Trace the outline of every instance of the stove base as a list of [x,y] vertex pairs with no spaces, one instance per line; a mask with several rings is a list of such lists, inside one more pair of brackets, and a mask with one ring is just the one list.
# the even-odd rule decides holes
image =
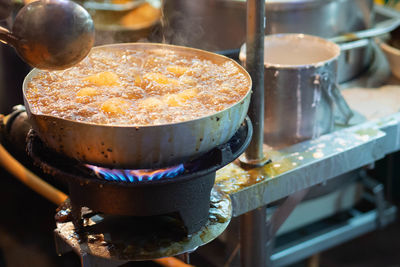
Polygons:
[[[201,230],[191,235],[187,235],[175,218],[168,216],[134,217],[126,217],[94,214],[87,211],[82,214],[84,227],[78,234],[71,220],[57,222],[57,227],[54,231],[57,253],[61,255],[72,250],[80,256],[83,267],[100,266],[118,266],[130,261],[140,261],[178,255],[193,251],[198,247],[210,242],[221,234],[229,224],[232,212],[229,196],[220,193],[213,189],[211,195],[211,201],[208,220]],[[61,213],[66,214],[70,208],[68,204],[62,207]]]

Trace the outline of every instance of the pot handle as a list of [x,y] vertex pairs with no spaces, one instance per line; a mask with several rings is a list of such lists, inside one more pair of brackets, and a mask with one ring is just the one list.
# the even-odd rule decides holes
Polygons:
[[332,98],[335,108],[338,112],[335,111],[335,122],[338,123],[345,125],[348,125],[350,120],[353,116],[354,115],[351,109],[348,105],[346,101],[341,93],[340,88],[335,82],[332,87],[330,97]]
[[334,106],[334,113],[335,123],[344,125],[348,125],[350,120],[354,114],[341,93],[339,85],[334,81],[332,79],[328,73],[323,74],[318,76],[322,86],[322,90],[324,90],[332,101]]
[[362,40],[358,40],[345,43],[339,44],[338,44],[340,48],[341,52],[342,52],[359,48],[368,47],[366,46],[370,45],[370,40],[368,39],[360,39]]

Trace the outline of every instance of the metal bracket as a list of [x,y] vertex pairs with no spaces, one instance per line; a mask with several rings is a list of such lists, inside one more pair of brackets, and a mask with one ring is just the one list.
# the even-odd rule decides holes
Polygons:
[[281,205],[276,209],[267,223],[272,225],[271,226],[271,231],[272,237],[275,237],[275,235],[280,228],[295,208],[303,199],[308,192],[310,188],[306,188],[291,195],[287,197]]
[[370,190],[372,194],[371,194],[367,192],[364,193],[364,198],[372,203],[376,206],[377,211],[377,215],[378,215],[376,219],[377,221],[378,229],[381,229],[385,227],[388,223],[385,219],[384,213],[386,206],[386,202],[384,196],[384,185],[375,180],[367,174],[365,170],[360,171],[360,177],[362,178],[362,182],[366,188]]

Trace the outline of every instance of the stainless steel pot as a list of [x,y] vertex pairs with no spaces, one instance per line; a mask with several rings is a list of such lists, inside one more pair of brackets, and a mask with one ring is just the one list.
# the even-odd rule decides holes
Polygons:
[[[327,38],[336,36],[345,33],[363,30],[371,27],[373,22],[374,15],[373,8],[374,4],[373,0],[271,0],[266,2],[266,14],[267,18],[266,31],[267,34],[283,33],[304,33]],[[341,55],[338,60],[338,82],[344,82],[350,80],[364,71],[369,65],[373,57],[373,52],[369,40],[363,40],[350,43],[342,51]]]
[[[176,0],[165,0],[164,9],[164,15],[167,22],[166,36],[172,43],[188,45],[199,48],[216,50],[238,49],[245,40],[246,20],[246,0],[206,0],[198,1]],[[266,34],[287,33],[303,33],[325,37],[333,37],[345,33],[365,29],[373,25],[373,0],[267,0],[265,4],[266,8]]]
[[[168,28],[164,31],[166,38],[170,43],[189,46],[214,51],[222,51],[226,54],[237,51],[245,41],[246,31],[246,0],[206,0],[198,1],[176,0],[165,0],[164,14],[168,22]],[[304,33],[327,38],[350,32],[366,29],[372,26],[374,19],[373,0],[269,0],[265,2],[266,10],[266,34],[287,33]],[[339,82],[347,81],[359,74],[368,66],[372,58],[372,52],[368,44],[361,45],[357,43],[355,48],[344,53],[339,60],[338,76]]]
[[266,34],[287,33],[305,33],[327,38],[336,36],[344,33],[362,30],[368,28],[372,25],[374,13],[373,12],[373,0],[268,0],[266,3],[266,15],[267,19],[266,30]]
[[83,3],[84,7],[87,8],[93,19],[96,31],[95,42],[96,45],[100,45],[116,43],[136,42],[141,39],[150,38],[152,33],[156,28],[160,21],[161,14],[160,7],[157,7],[143,0],[137,1],[131,1],[126,4],[115,4],[104,2],[87,1]]
[[236,65],[249,81],[248,93],[239,101],[230,107],[214,114],[197,119],[179,123],[150,126],[114,126],[80,122],[60,118],[53,116],[36,114],[32,112],[31,105],[26,97],[27,83],[40,72],[36,69],[32,70],[25,79],[23,89],[25,106],[33,127],[44,142],[51,148],[72,158],[96,165],[129,168],[156,168],[168,166],[186,161],[196,157],[229,140],[238,129],[247,114],[251,91],[251,79],[248,73],[238,64],[229,58],[208,52],[190,48],[158,44],[131,43],[108,45],[104,47],[117,47],[121,49],[140,49],[163,48],[176,51],[182,51],[208,59],[218,63],[230,61]]
[[[265,49],[264,60],[264,89],[265,93],[264,126],[264,143],[275,148],[282,148],[309,139],[316,138],[333,130],[335,116],[343,123],[346,124],[352,116],[352,112],[341,95],[337,83],[337,62],[341,51],[338,45],[325,39],[315,36],[300,34],[277,34],[266,36],[264,40]],[[241,50],[240,59],[245,65],[246,59],[245,44]]]

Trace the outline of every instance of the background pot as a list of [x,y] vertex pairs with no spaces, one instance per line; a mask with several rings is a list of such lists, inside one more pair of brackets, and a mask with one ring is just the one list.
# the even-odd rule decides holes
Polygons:
[[[93,19],[96,31],[95,40],[95,45],[100,45],[116,43],[121,43],[136,42],[142,39],[150,38],[153,32],[160,23],[161,11],[160,7],[144,1],[131,1],[132,6],[125,9],[121,8],[116,10],[112,9],[113,6],[122,6],[108,3],[88,2],[84,2],[83,5],[87,8]],[[104,8],[101,7],[105,4]]]
[[[167,42],[214,51],[221,51],[225,54],[232,55],[239,52],[240,45],[245,42],[246,24],[246,2],[242,0],[206,0],[198,1],[176,0],[165,0],[164,12],[167,22],[167,28],[164,32]],[[287,33],[304,33],[327,38],[336,36],[345,33],[357,31],[371,27],[374,21],[373,0],[267,0],[266,5],[266,34]],[[339,60],[339,67],[338,78],[339,82],[350,80],[362,72],[370,64],[372,57],[371,47],[367,44],[347,51]]]
[[[294,144],[301,141],[318,137],[333,130],[334,120],[334,111],[345,123],[351,118],[352,113],[341,95],[336,83],[337,77],[337,61],[341,52],[339,46],[334,43],[319,37],[301,34],[277,34],[265,36],[264,77],[265,102],[264,117],[264,143],[275,148],[280,148]],[[246,59],[245,46],[243,46],[240,55],[240,59],[244,64]]]
[[336,36],[344,33],[362,30],[368,28],[372,25],[374,15],[373,10],[373,0],[282,0],[268,0],[266,3],[266,15],[267,19],[266,30],[266,34],[285,33],[305,33],[327,38]]

